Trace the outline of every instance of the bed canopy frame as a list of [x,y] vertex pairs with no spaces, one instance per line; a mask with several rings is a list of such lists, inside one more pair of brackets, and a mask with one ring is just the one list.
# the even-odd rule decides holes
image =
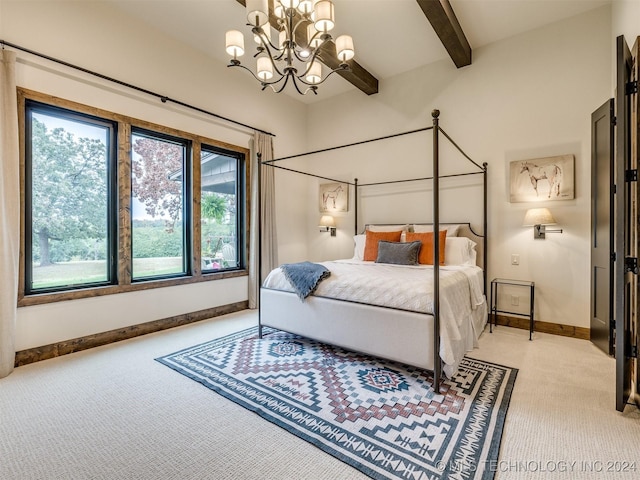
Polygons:
[[[488,253],[487,230],[488,219],[487,210],[487,163],[479,164],[469,157],[458,145],[439,125],[440,111],[436,109],[431,112],[433,125],[427,127],[342,145],[269,160],[262,161],[261,153],[257,153],[258,161],[258,237],[258,277],[261,287],[263,279],[262,264],[260,259],[262,252],[262,166],[271,167],[324,180],[346,184],[354,187],[354,214],[355,218],[354,233],[358,235],[358,189],[364,187],[420,181],[432,180],[433,184],[432,205],[432,222],[434,232],[438,232],[440,228],[440,179],[445,178],[479,175],[483,175],[483,236],[484,240],[482,250],[484,290],[486,296],[487,288],[487,257]],[[412,134],[432,130],[433,165],[432,176],[370,183],[359,183],[356,177],[353,182],[335,179],[276,165],[276,162],[360,145]],[[442,361],[439,354],[440,350],[440,286],[439,282],[440,270],[440,260],[439,235],[433,235],[433,249],[434,293],[433,306],[434,330],[433,339],[434,391],[439,391],[442,374]],[[473,171],[463,173],[444,175],[440,175],[440,154],[439,137],[441,133],[457,151],[472,165]],[[258,301],[259,337],[262,338],[263,325],[261,321],[261,302]]]

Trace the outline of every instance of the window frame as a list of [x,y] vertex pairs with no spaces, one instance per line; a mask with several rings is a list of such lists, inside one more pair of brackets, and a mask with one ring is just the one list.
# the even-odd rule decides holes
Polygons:
[[[220,272],[231,271],[239,269],[246,269],[247,259],[246,249],[242,246],[247,244],[248,232],[246,227],[248,215],[246,209],[239,207],[247,202],[247,186],[248,182],[246,157],[243,153],[226,148],[203,143],[200,148],[200,160],[202,151],[206,151],[220,154],[235,159],[236,163],[236,239],[235,244],[237,255],[237,267],[229,267],[215,270],[209,269],[202,271],[202,275],[208,275]],[[201,195],[202,190],[200,186],[197,193]],[[242,181],[243,178],[247,178],[247,181]],[[201,164],[201,160],[197,163]],[[202,250],[200,247],[200,255]]]
[[[133,145],[133,136],[138,135],[145,138],[161,140],[181,145],[183,149],[182,167],[183,171],[182,194],[182,272],[172,274],[156,275],[150,275],[142,277],[134,277],[133,267],[133,263],[131,265],[131,283],[145,282],[171,278],[187,277],[191,275],[193,270],[190,260],[192,256],[191,248],[192,244],[193,220],[192,215],[193,193],[192,179],[193,151],[192,141],[185,138],[131,125],[130,134],[130,144]],[[133,236],[132,234],[129,256],[133,262]],[[131,210],[133,196],[131,193],[129,206]],[[130,220],[130,227],[133,234],[132,217]]]
[[[24,196],[25,200],[24,217],[25,221],[24,250],[24,287],[25,295],[43,294],[97,287],[117,284],[117,150],[118,127],[117,122],[99,117],[30,99],[26,99],[25,103],[24,144],[25,152],[24,161],[25,169]],[[39,113],[71,121],[81,121],[95,125],[106,127],[109,132],[107,158],[107,203],[106,214],[107,232],[106,236],[107,246],[107,279],[102,281],[78,283],[71,286],[65,285],[43,288],[33,288],[33,236],[31,227],[33,223],[33,198],[32,141],[32,119],[34,111]]]
[[[21,208],[21,234],[20,253],[25,260],[20,262],[18,297],[18,307],[100,296],[209,281],[214,281],[248,275],[247,262],[249,255],[249,217],[250,199],[249,149],[221,141],[78,103],[19,87],[18,92],[18,109],[20,144]],[[114,202],[116,227],[112,232],[115,249],[112,261],[116,272],[111,285],[91,285],[65,290],[31,293],[26,290],[26,185],[27,167],[25,162],[26,138],[26,102],[36,102],[117,123],[117,162],[109,203]],[[186,206],[185,223],[190,236],[187,242],[188,250],[184,255],[188,267],[187,274],[177,277],[148,277],[131,281],[131,214],[130,210],[131,194],[131,132],[136,129],[145,130],[155,133],[191,141],[190,166],[186,171],[188,188],[184,202]],[[241,158],[242,172],[238,172],[238,188],[242,195],[237,204],[238,212],[238,237],[243,236],[238,242],[239,264],[237,268],[201,272],[200,186],[200,154],[202,145],[227,151]]]

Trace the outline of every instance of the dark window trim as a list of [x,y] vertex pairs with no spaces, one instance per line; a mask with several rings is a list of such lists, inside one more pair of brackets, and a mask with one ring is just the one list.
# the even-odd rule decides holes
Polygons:
[[[153,278],[132,282],[130,276],[123,271],[123,261],[129,261],[125,258],[129,250],[122,250],[123,245],[127,245],[127,228],[118,228],[114,233],[117,250],[113,260],[116,265],[118,284],[103,286],[91,286],[58,292],[25,294],[25,263],[21,261],[19,277],[18,307],[35,305],[158,288],[234,278],[248,276],[247,261],[249,250],[247,239],[249,235],[249,210],[250,200],[249,189],[250,181],[248,167],[249,149],[191,133],[89,106],[19,87],[18,92],[18,111],[21,152],[21,202],[22,218],[25,218],[25,112],[26,101],[32,101],[73,111],[77,113],[97,117],[118,123],[117,162],[112,195],[115,200],[116,221],[119,225],[127,215],[127,209],[122,207],[132,192],[123,190],[123,181],[126,177],[121,170],[123,159],[129,158],[130,140],[124,138],[131,129],[144,129],[190,140],[192,144],[192,153],[190,186],[191,190],[188,205],[191,210],[191,233],[195,235],[198,219],[194,215],[200,208],[196,204],[200,196],[200,192],[195,192],[195,185],[199,183],[199,178],[195,179],[195,169],[193,159],[203,145],[226,149],[230,152],[243,155],[245,159],[243,176],[241,185],[244,191],[243,204],[237,204],[245,220],[241,231],[245,240],[241,246],[244,264],[239,269],[208,272],[200,272],[201,252],[193,248],[188,260],[193,268],[189,276],[158,279]],[[21,238],[21,255],[25,255],[25,225],[22,221]],[[190,245],[194,245],[196,239],[192,235]]]
[[238,266],[214,270],[206,270],[202,271],[203,276],[221,272],[233,271],[246,269],[248,261],[246,249],[242,247],[245,245],[248,231],[247,216],[247,209],[238,207],[247,204],[247,184],[248,182],[246,166],[247,165],[245,153],[203,143],[201,145],[201,151],[208,151],[217,153],[228,157],[235,158],[236,162],[236,203],[237,207],[236,214],[236,249],[238,262]]
[[[134,135],[145,137],[151,139],[157,139],[177,144],[181,146],[183,150],[182,167],[183,172],[182,191],[182,215],[183,219],[182,232],[182,244],[183,257],[182,259],[183,271],[179,273],[162,275],[152,275],[140,277],[134,277],[133,269],[131,265],[131,282],[134,283],[192,276],[193,272],[192,263],[190,259],[192,258],[192,241],[193,221],[192,214],[193,192],[192,173],[193,155],[193,144],[192,140],[151,129],[136,126],[132,124],[130,135],[132,139]],[[133,262],[133,238],[132,238],[129,256]],[[133,218],[131,218],[131,228],[133,231]],[[130,208],[132,199],[132,195],[130,198]]]
[[[117,273],[117,149],[118,126],[116,121],[85,113],[29,99],[25,99],[25,160],[25,182],[24,186],[25,204],[24,216],[25,220],[24,251],[25,295],[43,294],[114,285],[118,284]],[[76,121],[100,126],[106,128],[108,133],[107,172],[107,210],[106,214],[107,226],[107,280],[75,284],[71,286],[59,286],[44,288],[33,288],[32,278],[33,258],[33,238],[31,226],[33,222],[32,209],[33,187],[31,142],[32,136],[32,116],[34,112],[70,121]]]

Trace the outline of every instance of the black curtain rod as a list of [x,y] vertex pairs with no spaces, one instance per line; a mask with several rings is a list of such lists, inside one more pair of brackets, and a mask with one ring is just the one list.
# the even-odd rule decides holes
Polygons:
[[322,153],[343,148],[355,146],[368,143],[392,138],[424,131],[432,130],[433,128],[431,125],[430,127],[422,128],[405,132],[394,134],[376,138],[343,145],[308,152],[264,161],[263,164],[268,164],[284,160],[306,156],[319,153]]
[[266,131],[231,119],[203,109],[183,102],[122,81],[67,62],[11,43],[4,40],[0,40],[3,49],[7,46],[30,54],[77,70],[120,85],[158,98],[164,103],[170,102],[193,110],[234,124],[275,137],[276,135]]

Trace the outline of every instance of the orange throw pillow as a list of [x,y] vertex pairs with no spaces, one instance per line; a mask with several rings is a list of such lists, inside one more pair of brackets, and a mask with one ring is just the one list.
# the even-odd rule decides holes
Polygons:
[[[433,232],[420,233],[406,232],[406,242],[419,241],[422,243],[419,255],[419,264],[433,265],[433,240],[434,242]],[[439,233],[439,265],[445,265],[445,252],[446,230],[441,230]]]
[[381,241],[399,242],[401,237],[402,231],[386,232],[374,232],[367,230],[366,233],[365,249],[364,251],[363,260],[368,261],[374,261],[377,259],[378,251],[378,242]]

